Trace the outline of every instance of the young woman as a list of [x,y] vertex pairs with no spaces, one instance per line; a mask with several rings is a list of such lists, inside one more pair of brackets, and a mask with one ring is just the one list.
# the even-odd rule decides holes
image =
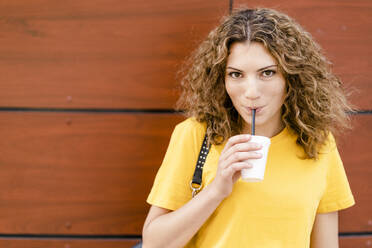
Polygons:
[[[241,9],[224,18],[220,26],[213,30],[191,58],[192,63],[182,82],[183,92],[178,105],[184,110],[189,118],[176,126],[163,162],[159,170],[147,202],[152,205],[143,228],[143,247],[240,247],[259,248],[294,247],[331,248],[338,247],[338,211],[354,205],[354,199],[332,134],[349,126],[347,111],[353,111],[347,101],[338,78],[331,73],[328,62],[309,34],[287,15],[270,9]],[[263,181],[254,183],[245,182],[240,179],[241,169],[253,167],[248,160],[261,157],[261,145],[250,141],[251,115],[254,108],[256,112],[256,135],[269,136],[271,143]],[[205,133],[211,146],[203,168],[203,189],[192,199],[190,184]]]

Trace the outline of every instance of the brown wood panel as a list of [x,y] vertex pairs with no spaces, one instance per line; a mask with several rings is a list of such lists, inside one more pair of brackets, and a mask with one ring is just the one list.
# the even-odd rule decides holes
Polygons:
[[110,234],[114,235],[131,234],[141,234],[142,228],[149,206],[145,201],[150,190],[156,173],[165,153],[174,125],[184,119],[180,115],[172,114],[109,114],[0,112],[0,233],[5,234]]
[[62,239],[58,240],[48,239],[41,240],[35,239],[18,239],[4,238],[0,238],[0,247],[9,248],[130,248],[134,246],[139,240],[132,239],[126,240],[120,240],[115,241],[105,240],[78,240]]
[[344,237],[340,237],[339,242],[340,248],[368,248],[372,247],[372,235],[370,235],[361,237],[356,236]]
[[17,1],[0,1],[0,106],[86,108],[172,108],[177,97],[175,76],[181,62],[218,21],[222,14],[228,12],[228,0],[213,0],[209,1],[189,0],[158,1],[138,0],[121,1],[117,0],[86,0],[82,1],[66,0],[62,2],[57,0],[21,0]]
[[333,63],[334,72],[339,75],[347,87],[354,87],[356,91],[352,98],[352,102],[362,109],[372,109],[372,103],[370,81],[369,70],[372,66],[371,62],[372,52],[372,29],[368,27],[372,26],[372,1],[368,0],[352,0],[347,1],[331,0],[327,1],[319,0],[300,0],[296,1],[288,0],[277,1],[273,0],[234,0],[234,7],[238,7],[243,5],[251,7],[266,7],[275,8],[288,14],[295,19],[311,33],[317,41],[324,49],[326,55]]
[[352,117],[353,121],[353,130],[346,133],[339,141],[339,150],[345,166],[351,188],[356,201],[356,205],[341,212],[340,217],[340,232],[361,232],[372,231],[372,213],[371,209],[372,183],[372,169],[371,165],[372,155],[372,135],[370,128],[372,125],[372,115],[357,115]]
[[[184,118],[180,116],[171,114],[125,114],[40,113],[0,112],[0,198],[0,233],[91,234],[140,234],[144,219],[149,209],[145,201],[150,189],[156,172],[161,162],[169,140],[169,136],[175,124]],[[357,204],[351,208],[340,212],[340,232],[360,232],[371,231],[372,221],[370,200],[372,171],[369,165],[371,158],[371,133],[368,128],[372,123],[372,115],[356,115],[354,119],[354,131],[345,135],[339,143],[340,151]]]
[[[28,239],[20,240],[16,239],[0,238],[0,246],[8,248],[39,248],[41,247],[46,248],[50,247],[57,248],[85,248],[83,247],[96,248],[106,247],[115,248],[130,248],[139,241],[137,240],[112,241],[78,240],[67,240],[69,239],[61,240],[42,240]],[[372,236],[362,237],[350,236],[352,237],[339,237],[340,248],[354,248],[356,247],[361,248],[365,247],[367,248],[372,246]]]

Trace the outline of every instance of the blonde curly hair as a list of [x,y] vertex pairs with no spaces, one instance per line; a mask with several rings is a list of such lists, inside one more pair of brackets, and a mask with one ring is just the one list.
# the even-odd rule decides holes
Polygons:
[[213,144],[220,144],[230,137],[242,132],[243,121],[234,107],[225,89],[225,72],[227,60],[232,43],[249,41],[262,43],[277,61],[286,81],[287,91],[285,101],[282,107],[282,119],[286,126],[291,128],[298,136],[297,143],[303,147],[307,158],[317,159],[320,147],[325,143],[329,134],[350,127],[350,120],[347,112],[353,111],[347,100],[346,93],[340,80],[331,72],[330,63],[322,54],[320,47],[304,29],[292,19],[286,15],[275,10],[263,8],[255,9],[238,9],[228,16],[224,17],[221,24],[209,33],[208,37],[191,56],[186,64],[188,69],[184,71],[181,83],[182,93],[177,104],[177,109],[183,110],[188,117],[194,116],[198,121],[207,123],[207,129],[208,141]]

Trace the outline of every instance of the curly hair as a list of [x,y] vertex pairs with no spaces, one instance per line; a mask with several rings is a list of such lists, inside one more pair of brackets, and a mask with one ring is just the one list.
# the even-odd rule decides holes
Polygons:
[[325,143],[329,134],[350,127],[350,121],[348,112],[353,112],[352,106],[348,102],[346,92],[343,88],[340,79],[331,72],[331,64],[323,55],[320,47],[313,39],[301,26],[288,16],[275,10],[263,8],[255,9],[238,9],[228,16],[224,17],[221,24],[209,33],[207,37],[189,58],[187,63],[188,69],[184,71],[181,83],[182,93],[177,103],[177,109],[183,110],[188,117],[194,116],[198,121],[207,123],[207,131],[208,141],[213,144],[220,144],[230,137],[242,132],[243,126],[243,120],[233,106],[232,102],[225,89],[225,81],[226,65],[230,47],[235,42],[259,42],[265,46],[272,56],[276,59],[286,81],[287,92],[282,109],[282,121],[297,134],[297,143],[303,147],[306,158],[316,159],[320,151],[320,147]]

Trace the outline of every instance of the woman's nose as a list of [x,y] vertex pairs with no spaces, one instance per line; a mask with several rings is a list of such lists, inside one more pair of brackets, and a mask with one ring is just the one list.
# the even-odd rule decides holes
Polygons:
[[247,79],[244,84],[244,95],[247,99],[254,100],[260,97],[259,89],[257,79],[252,77],[253,78],[247,78]]

